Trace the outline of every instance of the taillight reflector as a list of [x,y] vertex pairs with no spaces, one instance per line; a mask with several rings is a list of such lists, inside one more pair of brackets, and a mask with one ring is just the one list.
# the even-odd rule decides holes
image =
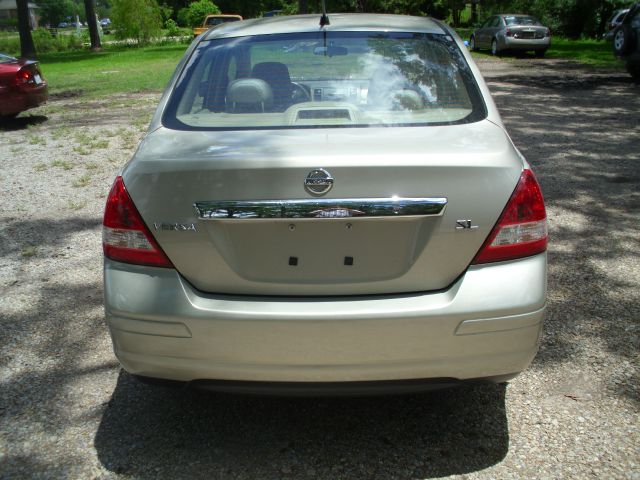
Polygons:
[[525,257],[544,252],[547,247],[548,234],[547,229],[546,214],[543,197],[538,183],[532,171],[527,169],[523,171],[516,187],[498,221],[474,259],[472,263],[477,264],[509,260]]
[[142,219],[125,187],[122,177],[118,176],[113,185],[107,200],[103,222],[103,250],[106,257],[120,262],[170,268],[174,266],[157,243]]
[[16,85],[19,86],[25,85],[31,82],[33,77],[32,73],[28,70],[23,68],[16,73],[15,82]]

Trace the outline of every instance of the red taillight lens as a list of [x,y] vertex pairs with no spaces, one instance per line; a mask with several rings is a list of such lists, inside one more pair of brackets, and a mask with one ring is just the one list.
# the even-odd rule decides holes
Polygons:
[[30,83],[33,79],[33,75],[30,71],[25,69],[20,69],[16,74],[15,80],[15,84],[18,86],[26,85]]
[[103,222],[103,250],[106,257],[118,261],[128,263],[161,267],[174,267],[171,262],[153,237],[142,219],[125,187],[122,177],[118,176],[114,183],[108,197]]
[[538,183],[531,170],[524,170],[512,195],[491,233],[474,259],[472,263],[477,264],[509,260],[534,255],[546,251],[548,235],[547,231],[546,214],[543,197]]
[[508,28],[506,30],[506,36],[510,37],[513,36],[513,32]]

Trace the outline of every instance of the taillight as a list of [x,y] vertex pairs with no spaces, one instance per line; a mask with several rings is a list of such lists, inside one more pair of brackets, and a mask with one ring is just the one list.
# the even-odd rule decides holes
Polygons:
[[545,36],[547,37],[551,37],[551,32],[549,28],[546,28]]
[[28,70],[24,69],[20,69],[16,74],[15,78],[15,82],[16,86],[19,86],[26,85],[33,82],[33,77],[32,73]]
[[494,228],[477,254],[472,263],[477,264],[509,260],[534,255],[546,251],[548,235],[547,231],[546,214],[543,197],[538,183],[532,171],[527,169],[522,172],[518,183],[513,193]]
[[103,250],[106,257],[120,262],[161,267],[174,267],[171,262],[153,237],[136,208],[125,187],[122,177],[118,176],[113,185],[107,200],[103,222]]
[[513,36],[513,32],[508,28],[506,30],[506,36],[510,37]]

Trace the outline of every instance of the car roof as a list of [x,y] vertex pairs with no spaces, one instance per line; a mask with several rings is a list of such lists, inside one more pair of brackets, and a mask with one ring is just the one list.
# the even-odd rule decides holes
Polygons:
[[[324,31],[376,31],[413,32],[443,34],[447,33],[443,28],[440,23],[430,18],[400,15],[382,14],[352,14],[339,13],[328,15],[330,23],[324,27]],[[306,15],[265,17],[230,23],[213,28],[206,34],[205,39],[237,37],[243,36],[309,32],[319,32],[321,14],[310,14]]]

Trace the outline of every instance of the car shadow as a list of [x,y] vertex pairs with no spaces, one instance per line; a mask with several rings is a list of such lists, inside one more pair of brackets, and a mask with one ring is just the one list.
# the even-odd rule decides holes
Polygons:
[[94,443],[101,463],[112,472],[140,478],[320,478],[407,478],[441,476],[478,471],[500,462],[506,455],[509,443],[505,403],[506,385],[479,385],[415,395],[365,398],[285,398],[219,394],[201,391],[176,389],[142,384],[125,372],[121,372],[114,393],[104,412]]
[[48,120],[48,117],[44,115],[27,115],[23,116],[19,116],[15,118],[7,119],[0,119],[0,131],[14,131],[26,129],[30,126],[34,126],[43,123]]

